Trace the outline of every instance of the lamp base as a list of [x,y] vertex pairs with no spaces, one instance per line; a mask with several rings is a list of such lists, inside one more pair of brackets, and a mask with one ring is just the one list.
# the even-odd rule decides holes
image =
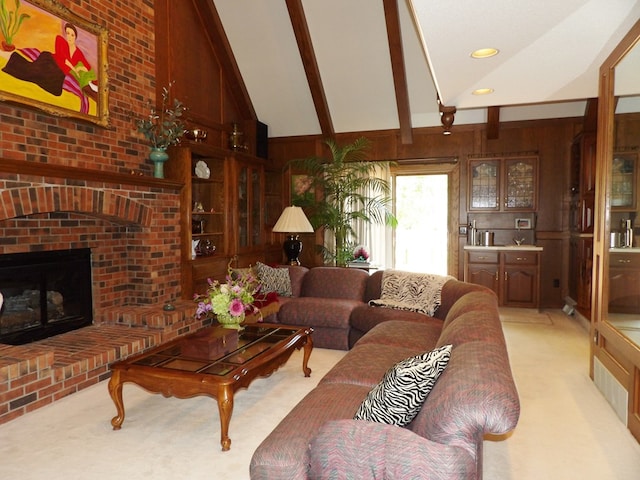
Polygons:
[[297,235],[290,234],[283,244],[283,249],[287,257],[289,265],[301,265],[298,258],[302,250],[302,242]]

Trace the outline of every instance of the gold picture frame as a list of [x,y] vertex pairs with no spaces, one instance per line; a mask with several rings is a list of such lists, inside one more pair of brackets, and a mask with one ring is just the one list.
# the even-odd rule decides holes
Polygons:
[[107,60],[108,32],[104,27],[85,20],[54,0],[23,0],[19,2],[7,2],[7,9],[12,13],[10,22],[0,27],[9,31],[0,45],[0,100],[35,108],[56,116],[75,118],[105,126],[109,125]]

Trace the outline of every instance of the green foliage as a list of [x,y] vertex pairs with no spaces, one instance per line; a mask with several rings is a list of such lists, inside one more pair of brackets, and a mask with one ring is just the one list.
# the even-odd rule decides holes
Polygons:
[[25,20],[30,18],[30,15],[23,13],[18,16],[18,11],[20,7],[20,0],[14,0],[14,11],[9,11],[6,5],[6,0],[0,0],[0,31],[4,37],[6,45],[13,45],[13,37],[19,30],[21,25]]
[[139,119],[136,121],[138,130],[149,141],[151,148],[166,148],[171,145],[178,143],[184,134],[185,126],[181,119],[182,115],[187,109],[179,100],[174,98],[172,106],[169,102],[169,90],[174,83],[170,83],[168,87],[163,87],[161,108],[158,111],[155,106],[150,106],[150,113],[148,117],[144,119]]
[[322,199],[318,201],[308,196],[299,197],[296,203],[309,213],[309,220],[315,228],[322,228],[333,233],[336,241],[332,249],[319,246],[326,261],[340,265],[344,265],[353,258],[353,250],[359,242],[353,227],[356,219],[369,223],[385,224],[395,227],[398,222],[388,207],[391,203],[390,186],[388,182],[375,176],[376,167],[381,163],[366,161],[366,151],[370,142],[363,137],[348,145],[339,146],[332,140],[325,141],[330,151],[330,158],[315,157],[293,160],[290,164],[311,176],[311,186],[322,195]]

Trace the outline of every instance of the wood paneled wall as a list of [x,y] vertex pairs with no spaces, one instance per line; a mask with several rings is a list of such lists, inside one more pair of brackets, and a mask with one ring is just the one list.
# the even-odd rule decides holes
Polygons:
[[[569,216],[570,186],[569,172],[571,143],[574,137],[582,128],[583,118],[562,119],[501,123],[498,139],[487,140],[485,124],[454,126],[452,135],[444,136],[440,127],[414,129],[412,145],[401,144],[399,131],[378,131],[338,134],[336,140],[341,144],[350,142],[362,135],[372,141],[370,160],[392,160],[443,157],[457,157],[460,165],[459,225],[467,225],[467,160],[469,156],[498,153],[536,152],[540,160],[539,209],[537,213],[537,244],[544,247],[541,272],[541,307],[561,307],[568,292]],[[272,138],[269,143],[270,162],[275,166],[283,168],[288,160],[313,155],[326,155],[325,147],[320,136]],[[458,244],[458,258],[462,259],[462,246],[466,244],[466,237],[460,237]],[[308,263],[317,261],[307,249],[302,258]],[[459,278],[463,278],[463,267],[460,262],[457,269]]]

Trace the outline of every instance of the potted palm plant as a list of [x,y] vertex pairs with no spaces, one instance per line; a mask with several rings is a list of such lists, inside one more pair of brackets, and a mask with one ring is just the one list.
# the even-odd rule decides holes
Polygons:
[[[389,208],[391,203],[390,186],[386,180],[375,176],[376,169],[382,162],[365,161],[369,141],[363,137],[348,145],[340,146],[333,140],[324,140],[330,151],[330,158],[314,157],[292,160],[289,165],[309,175],[310,187],[321,193],[321,198],[317,200],[307,194],[294,199],[295,204],[305,209],[314,228],[322,228],[332,234],[334,240],[329,244],[318,246],[326,263],[344,266],[354,258],[354,247],[359,244],[354,225],[357,220],[369,223],[385,224],[395,227],[398,221]],[[381,164],[388,165],[389,161]]]

